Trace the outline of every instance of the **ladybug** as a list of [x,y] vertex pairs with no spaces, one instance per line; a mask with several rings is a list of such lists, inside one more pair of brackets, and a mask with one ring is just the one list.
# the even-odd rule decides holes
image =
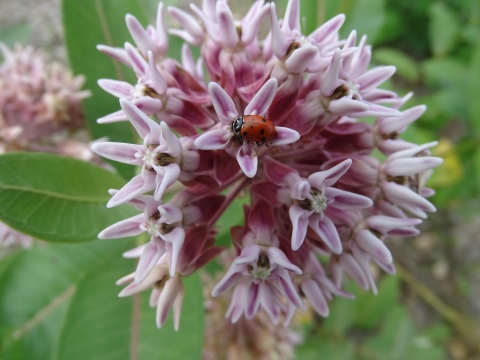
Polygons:
[[267,142],[272,140],[277,134],[275,127],[271,121],[261,116],[255,115],[243,115],[238,117],[232,122],[231,129],[235,136],[240,140],[244,139],[248,141],[253,141],[259,146],[264,144],[268,147]]

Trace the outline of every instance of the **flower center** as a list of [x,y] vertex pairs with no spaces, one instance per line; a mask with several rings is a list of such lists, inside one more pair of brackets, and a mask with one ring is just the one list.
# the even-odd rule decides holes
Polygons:
[[322,213],[327,207],[328,202],[328,198],[319,190],[312,188],[310,191],[311,197],[312,195],[313,200],[307,199],[305,199],[299,202],[299,205],[304,209],[309,211],[313,210],[317,213]]
[[262,251],[259,256],[258,260],[257,261],[257,266],[255,269],[253,266],[249,265],[249,271],[252,276],[256,279],[266,280],[270,275],[271,273],[269,260],[264,251]]
[[144,150],[137,156],[141,157],[142,164],[144,165],[146,169],[150,171],[154,171],[153,165],[160,166],[166,166],[170,164],[175,162],[175,158],[168,154],[167,153],[155,152],[155,149],[160,145],[156,144],[150,144],[144,147]]

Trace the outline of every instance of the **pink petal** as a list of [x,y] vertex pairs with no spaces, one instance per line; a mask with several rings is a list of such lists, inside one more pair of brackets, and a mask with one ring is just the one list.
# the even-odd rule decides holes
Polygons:
[[219,26],[220,31],[219,32],[220,40],[225,47],[230,49],[234,49],[237,45],[239,41],[238,35],[234,19],[232,14],[226,2],[217,2],[217,19]]
[[401,207],[412,206],[420,209],[424,211],[435,212],[436,208],[427,200],[420,195],[414,192],[407,187],[402,185],[397,184],[393,182],[383,182],[381,187],[387,199]]
[[323,183],[327,187],[334,185],[338,180],[350,167],[352,163],[352,159],[346,159],[337,165],[327,170],[318,172],[313,174],[308,177],[308,181],[309,181],[313,188],[321,189]]
[[264,160],[264,170],[268,179],[277,185],[287,185],[289,178],[298,177],[299,176],[297,171],[281,163],[268,156],[266,156]]
[[254,150],[249,146],[248,149],[248,153],[244,153],[244,145],[238,148],[236,154],[236,158],[239,165],[242,170],[247,177],[252,178],[256,175],[258,164],[258,158]]
[[302,291],[310,302],[315,310],[318,314],[324,317],[328,317],[329,311],[328,305],[324,296],[317,283],[311,279],[307,279],[302,282],[301,287]]
[[296,30],[300,33],[300,5],[299,0],[289,0],[287,6],[282,26],[282,30],[287,33],[291,30]]
[[113,239],[134,236],[141,234],[144,231],[139,227],[145,220],[144,214],[140,214],[124,220],[123,220],[112,225],[108,227],[99,233],[98,236],[99,239]]
[[285,127],[275,126],[275,127],[277,134],[275,138],[272,141],[268,142],[269,146],[277,146],[290,144],[295,142],[300,138],[300,134],[296,131],[292,129]]
[[233,262],[237,265],[243,265],[257,261],[261,251],[262,250],[260,246],[256,244],[253,244],[246,246],[242,251],[240,255]]
[[370,207],[373,205],[373,201],[371,199],[364,196],[342,190],[330,187],[325,190],[325,194],[329,200],[335,200],[332,202],[329,201],[329,205],[340,209],[365,209]]
[[344,253],[340,255],[340,262],[341,266],[360,287],[365,290],[369,290],[369,285],[365,276],[361,268],[356,261],[352,255],[348,253]]
[[194,146],[198,149],[205,150],[217,150],[226,148],[227,145],[231,139],[232,135],[230,131],[223,129],[219,129],[215,130],[212,130],[205,132],[197,138],[196,138],[194,142]]
[[162,129],[162,134],[165,139],[166,143],[167,143],[168,149],[167,153],[174,157],[177,157],[181,155],[182,150],[182,146],[179,140],[170,130],[170,129],[166,123],[162,121],[160,125]]
[[297,274],[302,274],[302,270],[298,267],[296,265],[292,264],[283,251],[278,248],[274,247],[269,247],[266,252],[268,258],[271,266],[275,264],[284,268]]
[[161,240],[157,238],[153,238],[145,247],[143,252],[139,260],[135,274],[135,282],[138,283],[142,282],[147,276],[153,268],[165,251],[165,247]]
[[97,123],[101,124],[114,123],[114,122],[127,121],[128,119],[123,110],[120,110],[102,117],[97,119]]
[[279,277],[275,283],[275,285],[280,292],[285,295],[290,302],[294,305],[299,308],[303,307],[303,303],[294,286],[291,280],[289,273],[284,268],[278,267],[273,270],[274,271],[271,273]]
[[443,159],[436,157],[417,157],[415,158],[404,158],[396,159],[389,161],[385,164],[385,172],[392,176],[409,176],[413,175],[418,174],[431,169],[438,166],[443,163]]
[[380,66],[372,69],[367,72],[357,79],[357,82],[360,86],[360,91],[366,93],[372,90],[392,76],[396,70],[396,66],[386,66],[382,67]]
[[236,324],[241,317],[244,311],[245,289],[245,284],[242,282],[237,285],[234,290],[229,307],[226,314],[226,318],[231,318],[232,323]]
[[261,289],[260,299],[260,303],[262,307],[267,313],[270,317],[273,323],[273,324],[277,324],[279,319],[280,310],[277,304],[276,304],[274,295],[276,292],[275,288],[270,288],[268,283],[264,283]]
[[333,253],[340,254],[342,251],[342,245],[336,228],[332,221],[328,217],[324,217],[323,220],[319,220],[319,216],[311,216],[309,219],[309,225],[317,234]]
[[142,166],[142,162],[134,156],[134,155],[143,151],[144,147],[140,145],[128,144],[124,143],[106,142],[98,142],[91,145],[91,150],[96,153],[103,157],[116,161],[124,163],[133,165]]
[[318,48],[313,45],[304,45],[298,49],[294,50],[287,59],[285,63],[287,69],[290,73],[299,74],[304,72],[315,57],[318,53]]
[[[120,99],[120,105],[132,124],[135,128],[140,136],[143,138],[150,134],[152,139],[158,139],[161,132],[160,125],[156,123],[146,115],[136,106],[127,100],[125,99]],[[158,136],[154,136],[154,133],[158,133]]]
[[168,11],[192,37],[197,40],[204,38],[204,33],[202,28],[196,19],[186,12],[182,10],[175,7],[169,6]]
[[391,161],[395,159],[405,158],[409,158],[419,154],[432,147],[437,145],[438,144],[437,140],[432,142],[428,143],[410,148],[400,151],[397,152],[393,154],[388,157],[388,161]]
[[125,50],[130,60],[131,65],[134,70],[138,78],[144,79],[147,78],[148,70],[148,65],[146,61],[130,43],[126,42],[125,45]]
[[107,204],[108,208],[116,206],[124,203],[132,199],[137,196],[145,193],[154,189],[155,187],[155,177],[153,173],[151,175],[147,174],[146,180],[141,173],[133,178],[113,196]]
[[161,73],[159,71],[156,65],[153,55],[151,51],[148,52],[149,68],[150,74],[152,82],[152,87],[157,93],[161,95],[165,95],[167,90],[167,84],[165,79]]
[[[242,33],[241,38],[243,45],[248,45],[254,41],[258,33],[260,23],[264,16],[269,12],[270,6],[271,5],[267,4],[258,9],[254,9],[254,17],[244,24],[242,24]],[[253,9],[255,5],[262,3],[260,2],[255,2],[251,9]]]
[[131,91],[133,90],[133,86],[127,82],[115,80],[107,79],[99,79],[98,84],[102,89],[119,98],[125,97],[126,98],[131,98]]
[[245,317],[250,320],[255,315],[258,310],[260,303],[260,292],[261,292],[260,288],[261,284],[256,284],[253,282],[246,288],[245,297]]
[[382,116],[397,117],[402,115],[402,113],[395,109],[383,106],[370,102],[364,102],[370,107],[366,110],[355,112],[349,113],[349,116],[355,118],[360,118],[375,117]]
[[326,97],[328,97],[332,95],[337,87],[340,85],[339,77],[339,73],[341,64],[341,53],[340,49],[336,49],[334,53],[329,66],[322,77],[322,81],[320,86],[321,94]]
[[253,207],[250,212],[248,216],[248,226],[256,236],[256,238],[268,241],[273,233],[276,225],[276,219],[272,209],[267,202],[262,200],[258,200]]
[[117,48],[104,45],[97,45],[96,48],[103,53],[124,64],[130,67],[131,63],[129,58],[126,52],[123,48]]
[[158,328],[162,327],[173,304],[182,287],[182,284],[180,278],[176,276],[167,280],[164,287],[161,292],[158,302],[156,316],[156,324]]
[[352,253],[355,259],[361,268],[368,282],[373,294],[377,295],[378,291],[370,269],[370,256],[363,250],[358,246],[355,243],[351,248]]
[[250,115],[258,115],[262,116],[266,113],[272,102],[276,92],[278,86],[278,82],[276,78],[271,78],[266,82],[249,103],[245,109],[245,114]]
[[374,215],[365,220],[366,224],[371,228],[383,234],[387,234],[394,229],[399,228],[410,226],[414,226],[423,222],[419,219],[403,218],[397,218],[388,216],[380,215]]
[[127,13],[126,18],[126,23],[130,33],[136,44],[144,57],[146,57],[149,50],[153,51],[156,47],[155,44],[148,34],[147,32],[135,17]]
[[212,291],[211,296],[216,297],[228,289],[234,286],[240,282],[243,277],[240,272],[246,268],[242,265],[237,265],[233,263],[230,267],[225,275],[215,287]]
[[160,200],[162,197],[166,189],[174,183],[176,182],[180,174],[180,167],[176,163],[172,163],[168,165],[163,167],[154,166],[155,171],[157,171],[156,180],[155,178],[156,186],[154,196],[154,200]]
[[345,20],[345,14],[339,14],[322,25],[313,32],[308,38],[312,40],[316,43],[320,43],[328,41],[336,35],[343,24]]
[[272,42],[272,48],[273,52],[278,59],[283,59],[286,55],[288,48],[290,44],[287,40],[281,28],[280,28],[278,19],[276,13],[275,4],[271,2],[270,10]]
[[219,119],[222,123],[226,125],[230,125],[234,119],[238,114],[233,101],[230,97],[218,84],[214,82],[209,82],[208,88],[212,101],[214,107]]
[[172,244],[171,249],[169,249],[169,266],[170,276],[172,277],[175,275],[179,254],[184,242],[185,236],[185,231],[182,227],[178,226],[167,234],[168,240]]
[[164,9],[163,4],[161,1],[158,6],[157,12],[156,23],[156,27],[155,38],[157,47],[161,55],[165,55],[168,49],[168,37],[165,24],[164,15]]
[[174,327],[175,331],[178,331],[179,329],[181,315],[181,311],[185,292],[183,283],[181,281],[180,284],[181,285],[176,298],[173,305],[173,315]]
[[294,251],[298,250],[303,243],[305,238],[308,226],[309,221],[308,219],[312,212],[306,210],[295,204],[290,207],[289,212],[290,219],[292,223],[292,238],[291,240],[292,248]]
[[357,100],[350,99],[346,97],[336,100],[332,100],[329,105],[328,110],[334,114],[340,116],[349,116],[350,114],[362,112],[366,111],[370,108],[368,104]]
[[364,229],[355,232],[355,237],[358,245],[364,250],[368,253],[374,258],[383,263],[388,264],[394,261],[390,252],[383,242],[368,230]]

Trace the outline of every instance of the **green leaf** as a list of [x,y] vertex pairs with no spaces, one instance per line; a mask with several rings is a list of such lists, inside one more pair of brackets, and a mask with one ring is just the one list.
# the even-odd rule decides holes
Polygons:
[[295,359],[300,360],[316,360],[320,359],[337,360],[352,360],[356,359],[355,354],[355,346],[353,342],[349,341],[337,341],[324,337],[320,338],[310,337],[305,343],[297,347],[296,350]]
[[[103,78],[124,80],[133,84],[136,80],[133,70],[126,67],[97,50],[95,45],[100,44],[117,47],[123,47],[126,41],[133,42],[124,20],[126,13],[134,15],[146,27],[147,19],[138,0],[63,0],[62,3],[65,34],[68,54],[73,71],[77,74],[84,74],[86,78],[85,87],[92,91],[92,96],[84,101],[84,108],[93,139],[107,137],[112,141],[132,143],[136,143],[136,135],[132,126],[127,122],[100,125],[96,123],[96,119],[120,109],[118,99],[102,90],[97,83],[98,79]],[[111,162],[125,177],[132,177],[134,173],[134,167],[116,162]]]
[[397,75],[413,82],[418,80],[419,76],[419,69],[418,65],[414,59],[404,52],[393,48],[378,48],[373,53],[373,58],[375,61],[385,65],[393,65],[397,67],[396,74]]
[[1,30],[0,33],[0,42],[4,43],[10,47],[17,43],[25,44],[30,36],[31,32],[29,25],[25,22],[19,22]]
[[113,284],[119,278],[133,271],[133,262],[119,257],[127,247],[127,240],[104,241],[73,245],[59,244],[43,244],[23,253],[8,270],[0,275],[0,358],[21,360],[106,359],[172,360],[201,358],[203,335],[203,301],[200,279],[196,274],[184,280],[186,291],[179,333],[174,332],[171,317],[161,330],[155,327],[155,310],[147,306],[148,292],[133,297],[118,299],[117,294],[121,289]]
[[357,30],[357,40],[366,33],[369,43],[375,44],[376,39],[385,21],[385,0],[364,0],[348,1],[343,1],[343,2],[346,9],[352,8],[346,14],[346,21],[340,32],[342,37],[346,38],[352,30]]
[[478,80],[480,77],[480,41],[479,41],[473,51],[472,57],[468,71],[468,76],[466,79],[468,96],[466,98],[468,102],[469,115],[469,119],[474,130],[477,135],[477,138],[480,131],[480,103],[478,100],[477,94],[479,94],[480,90],[480,85]]
[[436,2],[431,7],[429,12],[430,16],[429,33],[431,50],[435,57],[439,57],[444,56],[453,49],[457,41],[460,28],[460,25],[455,12],[450,9],[442,2]]
[[354,302],[355,313],[353,323],[355,327],[365,329],[372,329],[378,325],[386,314],[391,310],[391,306],[398,301],[398,293],[399,281],[397,276],[385,276],[378,285],[378,295],[374,295],[370,292],[364,292],[356,294],[356,298]]
[[0,219],[13,228],[40,239],[55,242],[77,242],[95,240],[98,233],[109,225],[133,215],[135,211],[128,205],[107,209],[106,204],[110,197],[107,191],[111,188],[121,188],[124,184],[124,180],[116,174],[91,164],[75,159],[40,153],[11,153],[0,156],[0,199]]

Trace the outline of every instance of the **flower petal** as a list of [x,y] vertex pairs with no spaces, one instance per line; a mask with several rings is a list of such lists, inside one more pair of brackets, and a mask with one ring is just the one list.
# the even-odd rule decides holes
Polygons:
[[[155,174],[142,173],[134,177],[123,187],[113,196],[107,204],[108,208],[116,206],[124,203],[130,200],[139,195],[143,194],[152,190],[155,188]],[[146,175],[146,179],[144,178],[144,174]]]
[[260,304],[260,300],[261,292],[260,286],[264,284],[257,284],[253,282],[246,288],[245,297],[245,317],[250,320],[255,315],[258,310]]
[[342,245],[336,228],[332,221],[326,216],[320,221],[318,216],[311,216],[309,219],[309,225],[329,248],[333,253],[340,254],[342,251]]
[[226,148],[229,143],[232,135],[230,131],[223,129],[218,129],[216,130],[212,130],[205,132],[195,139],[194,145],[197,149],[206,150],[217,150]]
[[141,160],[136,158],[135,154],[143,152],[144,147],[140,145],[128,144],[124,143],[106,142],[96,142],[91,145],[91,150],[101,156],[112,160],[124,163],[133,165],[142,166]]
[[317,313],[323,317],[328,317],[329,313],[329,310],[327,302],[320,288],[316,282],[310,279],[307,279],[302,282],[301,287],[302,291],[310,302]]
[[292,129],[285,127],[275,126],[275,131],[276,129],[277,134],[273,140],[268,143],[269,146],[277,146],[290,144],[295,142],[300,138],[300,134],[296,131]]
[[361,101],[350,99],[346,97],[336,100],[332,100],[329,105],[328,110],[332,113],[339,116],[348,116],[352,114],[362,113],[363,112],[369,110],[370,106],[366,103]]
[[122,81],[107,79],[99,79],[98,84],[102,89],[115,96],[119,98],[125,97],[126,98],[131,98],[131,92],[134,87],[130,84],[126,82]]
[[363,229],[355,232],[355,238],[359,246],[368,253],[374,258],[381,262],[386,264],[390,264],[393,260],[392,256],[390,252],[383,242],[368,230]]
[[209,82],[208,88],[212,101],[212,103],[219,118],[222,123],[226,125],[230,125],[234,119],[238,114],[233,101],[227,93],[223,89],[221,86],[214,82]]
[[257,115],[261,116],[265,114],[270,106],[275,96],[276,91],[278,86],[278,82],[276,78],[271,78],[264,84],[249,103],[245,109],[245,114],[250,115]]
[[127,237],[139,235],[144,231],[139,227],[145,220],[144,214],[139,214],[132,217],[121,221],[114,224],[108,227],[99,233],[98,236],[99,239],[114,239]]
[[215,287],[212,291],[211,296],[215,297],[219,296],[221,293],[234,286],[244,278],[240,272],[246,267],[242,265],[237,265],[233,263],[230,267],[225,275]]
[[289,72],[295,74],[300,74],[304,72],[315,57],[318,53],[318,48],[313,45],[305,45],[297,49],[292,52],[285,62],[286,67]]
[[274,247],[269,247],[266,252],[268,258],[271,266],[275,264],[297,274],[302,274],[302,270],[297,266],[293,264],[292,264],[283,251],[278,248]]
[[162,129],[162,134],[167,144],[168,148],[167,153],[174,157],[177,157],[181,155],[182,150],[182,146],[179,139],[172,133],[170,129],[166,123],[162,121],[160,125]]
[[[328,206],[332,206],[341,209],[365,209],[370,207],[373,205],[373,201],[370,198],[350,192],[330,187],[325,190],[325,194],[329,201]],[[333,202],[330,201],[333,200]]]
[[248,145],[248,151],[246,154],[244,151],[244,145],[238,148],[236,154],[236,158],[239,165],[242,170],[247,177],[252,178],[256,175],[258,164],[258,159],[254,150]]
[[291,240],[292,248],[294,251],[298,250],[303,243],[305,238],[308,226],[309,221],[309,217],[313,211],[308,211],[295,204],[290,207],[289,212],[290,219],[292,223],[292,238]]
[[155,181],[156,185],[154,196],[154,200],[160,200],[164,193],[167,188],[177,181],[181,171],[179,166],[175,162],[163,167],[154,166],[154,168],[157,173]]
[[145,247],[140,258],[136,269],[135,276],[135,283],[141,283],[145,279],[160,258],[165,252],[165,246],[160,238],[153,238]]
[[158,300],[156,316],[156,324],[158,328],[162,327],[166,319],[169,312],[172,307],[175,300],[180,291],[183,286],[180,278],[176,276],[167,280]]
[[161,129],[159,124],[155,122],[141,111],[137,106],[133,104],[129,101],[125,99],[120,99],[120,105],[132,124],[135,128],[142,139],[144,139],[149,134],[151,139],[158,139],[161,133]]
[[308,180],[312,186],[312,187],[320,190],[323,183],[327,187],[334,185],[338,180],[350,167],[352,163],[352,159],[346,159],[332,168],[312,174],[308,177]]
[[261,251],[262,250],[260,246],[256,244],[252,244],[245,247],[237,258],[235,258],[234,263],[237,265],[243,265],[257,261]]

